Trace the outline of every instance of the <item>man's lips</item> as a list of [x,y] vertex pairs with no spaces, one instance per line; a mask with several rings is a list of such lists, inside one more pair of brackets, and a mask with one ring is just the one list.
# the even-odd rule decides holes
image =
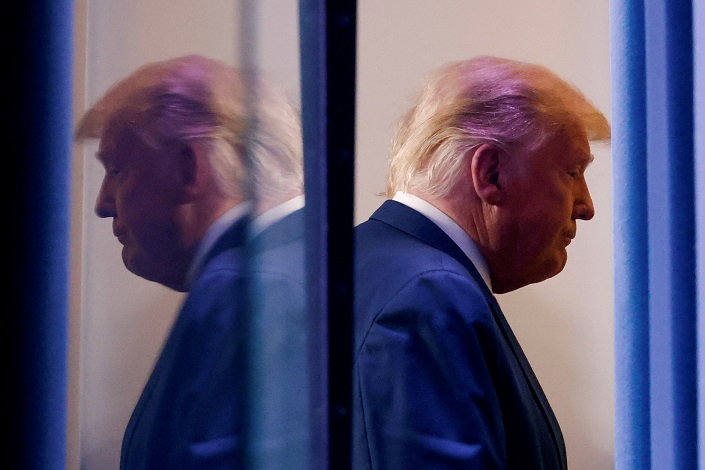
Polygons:
[[567,243],[565,244],[570,244],[573,239],[575,238],[576,234],[575,232],[566,232],[568,233],[563,233],[563,235],[565,238]]
[[118,240],[120,243],[124,245],[126,236],[126,232],[124,231],[118,230],[114,230],[114,235]]

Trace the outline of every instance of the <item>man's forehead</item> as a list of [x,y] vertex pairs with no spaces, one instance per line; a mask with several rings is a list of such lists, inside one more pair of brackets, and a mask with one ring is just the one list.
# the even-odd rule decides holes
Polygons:
[[583,141],[581,140],[576,143],[574,142],[573,148],[573,152],[574,157],[581,165],[588,166],[594,161],[595,157],[591,152],[590,144],[586,139]]
[[583,165],[587,166],[594,160],[594,156],[591,152],[591,147],[585,129],[581,126],[569,126],[562,132],[556,136],[563,141],[563,145],[567,147],[570,159],[578,162]]
[[116,152],[116,147],[117,147],[114,136],[108,133],[104,133],[101,137],[99,141],[98,149],[95,154],[95,157],[100,161],[104,163],[112,160]]
[[106,127],[100,138],[98,150],[96,153],[96,158],[101,161],[108,161],[113,159],[124,152],[128,149],[133,149],[139,142],[139,138],[128,126],[113,124]]

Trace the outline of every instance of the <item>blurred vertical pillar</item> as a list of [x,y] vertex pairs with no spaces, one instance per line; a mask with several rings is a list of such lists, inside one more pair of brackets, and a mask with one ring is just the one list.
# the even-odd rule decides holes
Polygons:
[[705,27],[705,0],[693,0],[693,36],[694,92],[694,125],[695,171],[696,181],[695,185],[696,229],[696,252],[697,308],[697,335],[698,367],[697,371],[698,409],[698,468],[705,469],[705,288],[703,284],[705,280]]
[[5,421],[7,455],[3,460],[10,463],[9,468],[53,470],[65,469],[66,451],[66,414],[69,252],[72,95],[72,36],[73,4],[71,0],[38,0],[13,4],[4,16],[4,46],[7,52],[3,69],[3,131],[6,190],[3,214],[4,249],[9,263],[5,270],[8,301],[4,309],[7,352],[3,357],[9,362],[3,388],[8,394],[3,405],[9,407],[9,422]]
[[626,0],[612,0],[610,4],[612,81],[612,130],[613,180],[615,311],[615,370],[616,376],[615,431],[615,469],[623,470],[640,468],[647,469],[650,456],[648,317],[648,264],[646,160],[646,121],[645,117],[646,95],[643,73],[645,60],[643,3]]
[[311,464],[313,469],[350,469],[352,363],[353,243],[354,159],[356,71],[356,18],[357,4],[355,0],[299,0],[301,64],[301,85],[306,197],[306,228],[309,294],[308,299],[311,321],[312,369],[319,365],[318,375],[310,377],[314,394],[312,423],[321,423],[321,429],[311,429],[312,435],[328,436],[315,442],[311,453],[317,460]]
[[684,469],[697,467],[697,399],[696,302],[697,290],[705,287],[696,283],[694,141],[692,3],[688,0],[612,0],[611,11],[613,110],[614,209],[616,410],[615,425],[615,469]]

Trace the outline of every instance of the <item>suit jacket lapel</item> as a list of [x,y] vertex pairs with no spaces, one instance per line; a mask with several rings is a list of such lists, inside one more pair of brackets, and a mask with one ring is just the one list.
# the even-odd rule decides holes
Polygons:
[[247,231],[250,221],[250,217],[245,215],[232,224],[216,241],[214,245],[209,249],[200,266],[202,270],[207,265],[210,260],[219,254],[229,249],[243,246],[246,241]]
[[524,353],[509,325],[496,299],[472,262],[447,234],[429,219],[417,211],[396,201],[388,200],[370,217],[394,227],[448,254],[460,262],[464,266],[480,288],[492,309],[495,320],[506,341],[520,366],[523,374],[530,386],[533,395],[541,407],[544,416],[550,426],[555,444],[562,462],[566,463],[566,454],[561,431],[556,418]]
[[485,282],[476,268],[463,252],[442,229],[426,217],[417,211],[396,201],[388,200],[370,217],[391,225],[420,240],[448,254],[463,264],[480,287],[489,302],[495,301]]

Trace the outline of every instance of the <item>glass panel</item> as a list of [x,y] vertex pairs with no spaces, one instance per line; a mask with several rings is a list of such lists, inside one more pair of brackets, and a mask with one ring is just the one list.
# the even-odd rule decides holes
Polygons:
[[[311,341],[320,322],[311,322],[308,314],[306,294],[307,290],[304,199],[303,150],[300,119],[298,12],[298,0],[286,0],[282,2],[243,2],[241,8],[242,41],[241,66],[245,69],[259,69],[271,83],[252,83],[254,119],[251,123],[254,136],[249,151],[251,167],[256,184],[254,195],[258,205],[251,228],[252,242],[248,247],[251,258],[252,304],[248,355],[242,360],[240,369],[249,371],[249,387],[243,411],[248,414],[246,435],[251,439],[246,468],[259,469],[311,469],[312,431],[319,416],[311,407],[312,378],[317,377],[318,360],[325,365],[326,359],[311,353]],[[274,89],[281,87],[294,102],[297,114],[290,118]]]
[[[156,413],[192,406],[188,400],[231,401],[235,405],[218,414],[218,406],[195,407],[193,420],[235,420],[239,434],[236,442],[189,435],[183,422],[164,426],[165,413],[154,420],[164,431],[194,438],[188,451],[192,458],[206,458],[231,445],[250,468],[310,468],[311,455],[325,439],[312,440],[311,428],[325,436],[325,413],[310,406],[313,387],[320,387],[318,369],[328,362],[312,345],[309,328],[320,329],[321,319],[308,317],[305,267],[303,171],[301,158],[298,4],[297,0],[233,1],[146,0],[129,5],[103,0],[86,1],[86,52],[77,51],[78,75],[85,77],[86,108],[92,106],[111,86],[145,64],[188,54],[200,54],[248,72],[242,75],[247,91],[238,98],[248,114],[236,143],[249,173],[241,185],[253,208],[244,242],[230,253],[236,263],[224,267],[240,273],[231,298],[222,298],[239,308],[235,325],[227,309],[222,317],[194,317],[184,323],[185,302],[220,302],[201,287],[199,300],[129,272],[123,261],[124,248],[113,235],[119,216],[96,217],[94,206],[106,171],[94,156],[99,149],[97,140],[76,147],[76,157],[83,168],[83,187],[75,189],[84,202],[81,212],[82,234],[80,333],[80,428],[69,433],[77,438],[80,468],[118,469],[124,430],[156,363],[166,379],[194,389],[162,409],[149,403],[143,407]],[[169,394],[171,384],[152,379],[149,388]],[[192,383],[182,383],[194,369],[214,371],[195,376]],[[226,330],[232,334],[232,343],[223,340]],[[230,380],[210,383],[219,374]],[[281,100],[287,100],[293,105],[291,114]],[[209,358],[199,353],[211,347]],[[164,349],[169,359],[159,359]],[[215,347],[218,336],[224,343]],[[208,425],[198,429],[207,434]]]

